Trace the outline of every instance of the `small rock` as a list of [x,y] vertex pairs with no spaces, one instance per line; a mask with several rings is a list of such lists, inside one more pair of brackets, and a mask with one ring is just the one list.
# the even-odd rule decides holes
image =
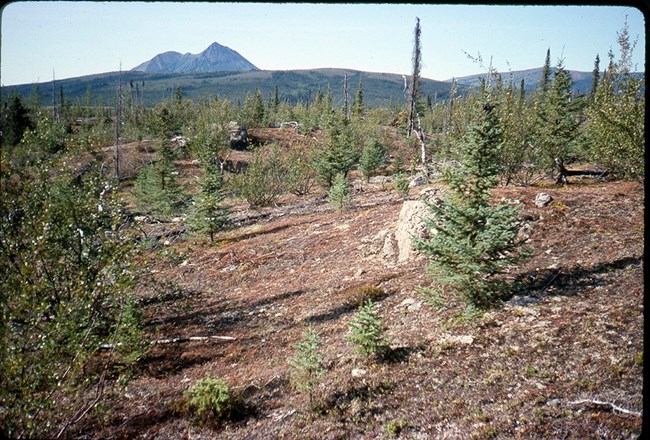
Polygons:
[[358,369],[354,368],[356,369],[352,369],[351,374],[354,377],[362,377],[366,375],[367,374],[367,370],[363,369]]
[[416,176],[409,184],[409,188],[410,188],[423,185],[426,183],[426,178],[425,180],[424,176]]
[[560,399],[556,399],[558,398],[554,399],[551,399],[546,402],[547,405],[553,407],[557,407],[561,404]]
[[473,343],[474,339],[471,335],[461,335],[459,336],[453,335],[447,337],[443,339],[443,343],[459,344],[466,345],[470,345]]
[[372,184],[384,184],[392,182],[392,178],[389,176],[374,176],[370,178],[369,183]]
[[421,200],[430,201],[436,201],[441,198],[440,197],[439,190],[435,188],[425,188],[427,189],[423,189],[420,193],[420,198]]
[[501,200],[504,203],[511,205],[519,205],[524,203],[523,200],[514,198],[510,198],[502,197]]
[[420,309],[422,305],[422,301],[418,301],[413,304],[407,307],[408,311],[416,311]]
[[407,308],[408,311],[415,311],[420,309],[423,303],[412,298],[407,298],[400,303],[400,306],[403,307]]
[[534,200],[534,204],[538,207],[541,208],[547,206],[553,199],[549,194],[542,192],[537,194]]
[[406,307],[410,306],[416,302],[416,300],[412,298],[408,298],[404,300],[400,303],[401,308],[402,307]]

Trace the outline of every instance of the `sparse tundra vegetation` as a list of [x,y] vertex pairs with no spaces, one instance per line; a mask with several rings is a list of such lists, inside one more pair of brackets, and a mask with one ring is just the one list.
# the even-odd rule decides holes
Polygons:
[[591,91],[576,95],[564,59],[552,64],[548,51],[539,87],[533,91],[490,69],[479,86],[460,90],[454,83],[445,99],[421,93],[419,20],[414,33],[413,71],[400,104],[368,106],[363,82],[347,77],[312,92],[275,89],[246,94],[235,101],[218,96],[188,99],[179,86],[171,96],[146,106],[130,82],[116,84],[114,106],[93,106],[92,89],[74,103],[61,91],[42,103],[38,94],[2,96],[2,141],[0,167],[0,433],[8,438],[479,438],[639,438],[643,428],[643,405],[645,82],[629,65],[634,47],[625,24],[617,38],[620,56],[596,57]]

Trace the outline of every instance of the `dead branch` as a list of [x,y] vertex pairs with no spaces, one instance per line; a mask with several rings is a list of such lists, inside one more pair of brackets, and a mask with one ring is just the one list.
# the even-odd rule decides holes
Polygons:
[[575,401],[569,402],[570,405],[583,405],[590,406],[623,414],[627,415],[631,415],[637,417],[642,417],[642,411],[635,411],[626,409],[612,403],[603,401],[587,399],[583,399]]
[[159,339],[151,341],[152,345],[160,344],[181,343],[195,341],[201,341],[214,339],[225,340],[236,340],[236,337],[213,335],[215,336],[197,336],[183,337],[164,339]]
[[555,280],[559,275],[561,273],[558,271],[544,286],[540,291],[540,293],[545,291]]
[[[163,344],[182,343],[194,341],[202,341],[215,339],[224,340],[236,340],[236,337],[226,336],[212,335],[214,336],[196,336],[184,337],[170,338],[158,339],[148,342],[152,345]],[[101,349],[113,349],[122,345],[122,343],[103,343],[98,347]]]
[[284,121],[279,123],[280,127],[280,129],[284,129],[286,125],[287,126],[288,126],[295,129],[299,127],[299,123],[295,121]]

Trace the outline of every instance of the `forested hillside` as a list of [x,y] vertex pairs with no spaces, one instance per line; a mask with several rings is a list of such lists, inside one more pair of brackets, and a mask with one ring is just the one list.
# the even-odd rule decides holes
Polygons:
[[[347,74],[351,93],[355,93],[361,81],[365,94],[365,105],[372,107],[385,107],[404,103],[404,80],[401,75],[385,73],[374,73],[343,69],[314,69],[308,70],[228,72],[213,72],[192,74],[172,73],[148,73],[132,71],[116,72],[59,80],[53,82],[2,87],[2,97],[17,94],[26,100],[37,100],[44,106],[51,105],[53,93],[56,100],[64,99],[69,105],[94,106],[114,106],[118,90],[122,83],[122,94],[144,106],[151,107],[162,101],[171,99],[177,90],[186,98],[195,100],[215,98],[228,99],[233,105],[259,90],[265,100],[273,96],[275,88],[279,89],[280,99],[294,105],[301,102],[305,105],[314,101],[319,91],[324,94],[330,90],[337,105],[343,101],[343,82]],[[424,79],[422,92],[423,98],[447,99],[453,87],[450,83]],[[461,93],[468,89],[460,84],[455,91]]]

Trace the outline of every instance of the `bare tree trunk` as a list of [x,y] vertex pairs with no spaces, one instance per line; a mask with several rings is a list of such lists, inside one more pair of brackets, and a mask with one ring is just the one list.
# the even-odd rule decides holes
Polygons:
[[122,108],[122,95],[121,72],[121,62],[120,64],[120,69],[118,79],[118,93],[116,105],[115,137],[114,158],[114,167],[115,177],[118,182],[120,179],[120,128]]
[[344,118],[346,121],[349,120],[349,102],[348,81],[348,77],[347,72],[344,76]]
[[419,114],[416,113],[417,119],[417,123],[413,129],[420,143],[421,153],[421,159],[422,173],[428,180],[427,158],[425,137],[421,127],[421,122]]
[[56,122],[60,122],[60,116],[57,105],[56,96],[56,92],[55,73],[53,68],[52,92],[52,105],[53,117]]
[[407,135],[410,136],[415,126],[416,114],[417,111],[416,106],[417,100],[419,93],[419,84],[421,65],[421,53],[420,38],[421,32],[420,23],[420,19],[416,16],[416,25],[414,35],[414,46],[412,58],[413,65],[413,69],[411,78],[411,82],[408,99]]

